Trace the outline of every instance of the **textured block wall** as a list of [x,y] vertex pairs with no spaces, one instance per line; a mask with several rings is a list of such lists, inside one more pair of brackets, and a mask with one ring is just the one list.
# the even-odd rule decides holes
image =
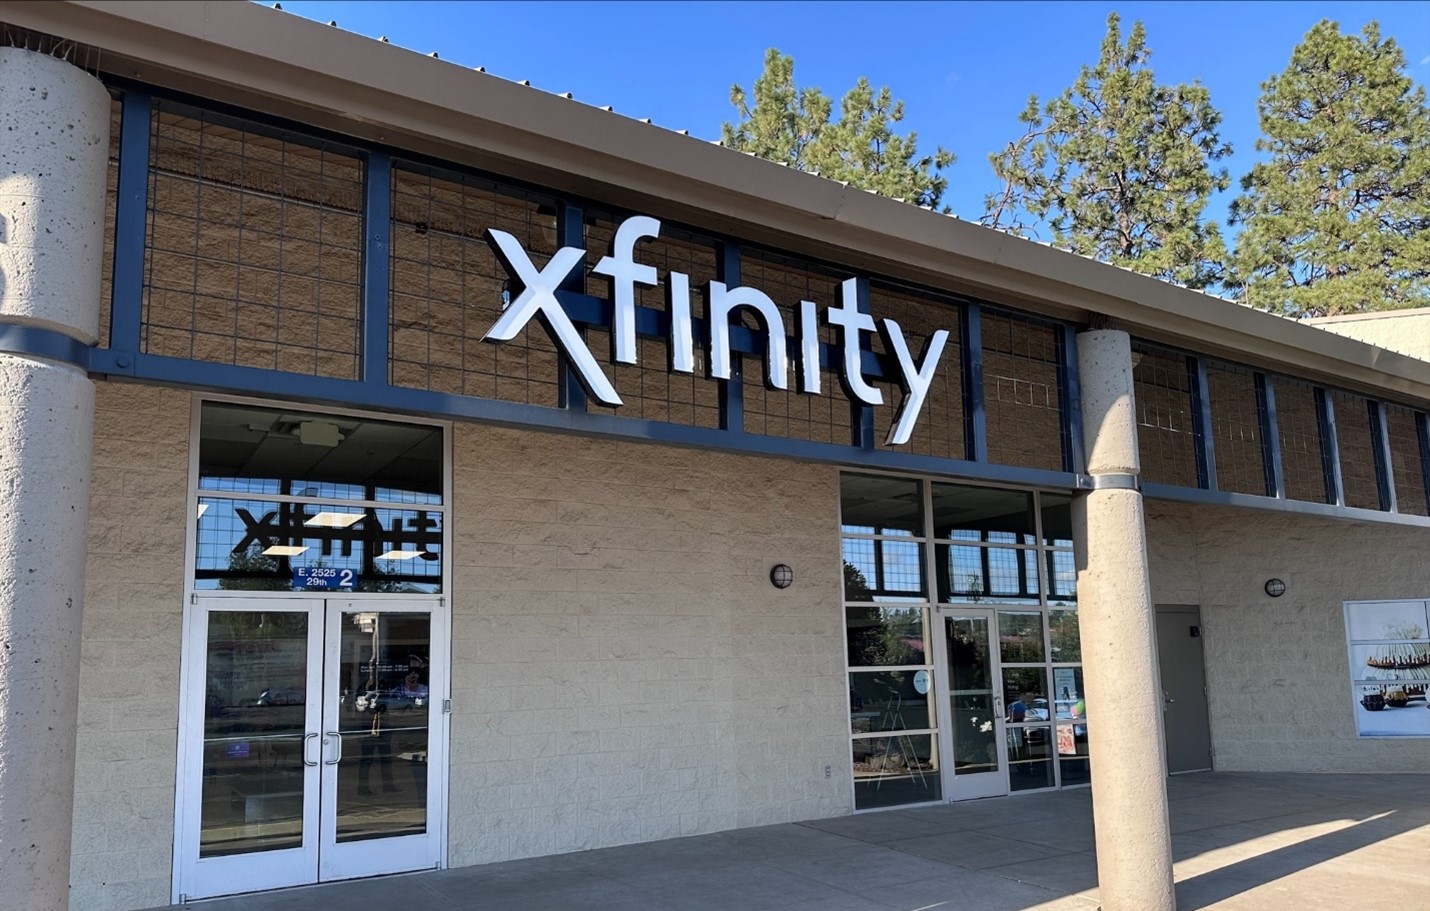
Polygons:
[[[839,583],[837,472],[829,466],[459,425],[455,440],[453,687],[450,858],[456,866],[847,813],[851,804]],[[785,592],[772,588],[767,571],[777,561],[793,566],[797,582]]]
[[97,390],[76,758],[71,905],[73,911],[144,908],[167,904],[170,897],[183,596],[190,397],[186,392],[112,382],[97,384]]
[[[1216,769],[1225,771],[1430,772],[1430,740],[1356,738],[1342,604],[1346,600],[1430,598],[1430,529],[1348,522],[1244,509],[1216,508],[1147,501],[1150,575],[1156,604],[1200,604],[1204,626],[1210,716]],[[1287,593],[1276,600],[1264,595],[1264,581],[1274,577],[1287,582]]]

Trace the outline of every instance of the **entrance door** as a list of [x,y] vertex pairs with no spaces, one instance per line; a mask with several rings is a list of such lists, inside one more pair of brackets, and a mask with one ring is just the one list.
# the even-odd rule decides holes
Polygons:
[[182,719],[177,897],[196,898],[439,866],[441,858],[445,716],[433,708],[433,697],[447,692],[445,624],[434,621],[432,604],[419,602],[258,598],[200,598],[189,630]]
[[998,653],[995,647],[995,616],[993,610],[960,606],[940,608],[937,612],[943,631],[940,641],[941,676],[947,681],[947,701],[941,733],[943,751],[953,772],[948,791],[951,801],[1005,795],[1009,788],[1004,708],[999,681]]
[[1163,710],[1167,765],[1169,773],[1209,770],[1212,766],[1199,607],[1160,605],[1155,608],[1159,667],[1163,696]]

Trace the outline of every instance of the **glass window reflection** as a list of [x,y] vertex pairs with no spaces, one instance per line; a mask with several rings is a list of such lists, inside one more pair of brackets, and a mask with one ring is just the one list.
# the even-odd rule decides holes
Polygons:
[[910,666],[926,664],[924,620],[925,609],[921,607],[868,603],[847,606],[845,610],[849,660],[851,666]]
[[891,599],[907,599],[924,595],[923,544],[911,541],[858,538],[845,538],[842,542],[844,569],[845,601],[881,601]]
[[841,520],[844,533],[899,536],[924,535],[923,507],[920,481],[855,474],[843,474],[841,478]]
[[311,590],[398,593],[436,593],[441,590],[443,513],[435,510],[382,508],[201,497],[198,506],[195,587],[201,590],[276,591]]
[[934,727],[929,694],[932,690],[932,674],[923,668],[894,671],[857,672],[849,674],[851,710],[851,729],[854,734],[912,730],[926,730]]
[[206,401],[201,408],[198,484],[201,490],[419,505],[439,505],[443,499],[443,436],[439,427],[291,410],[283,407]]
[[1031,493],[953,484],[934,483],[931,490],[934,531],[935,537],[944,539],[981,540],[1002,543],[1034,543],[1033,497]]
[[944,602],[1010,601],[1033,604],[1038,604],[1037,551],[1016,548],[984,547],[938,544],[939,598]]

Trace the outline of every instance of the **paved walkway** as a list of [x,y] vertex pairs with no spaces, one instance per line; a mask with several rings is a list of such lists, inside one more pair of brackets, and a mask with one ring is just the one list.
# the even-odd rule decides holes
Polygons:
[[[1096,911],[1097,899],[1089,790],[1079,790],[781,825],[467,868],[313,887],[204,903],[203,911],[325,911],[329,909],[380,908],[407,911],[542,911],[638,909],[653,911]],[[1419,911],[1430,908],[1430,775],[1316,775],[1208,773],[1172,778],[1169,785],[1179,911]]]

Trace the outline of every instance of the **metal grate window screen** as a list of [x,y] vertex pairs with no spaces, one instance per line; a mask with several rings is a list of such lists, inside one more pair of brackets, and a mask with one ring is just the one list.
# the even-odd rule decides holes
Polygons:
[[[960,342],[960,313],[957,305],[873,284],[870,292],[871,310],[876,320],[891,318],[900,325],[913,358],[921,358],[926,340],[939,329],[949,330],[949,337],[905,452],[961,460],[968,458],[965,437],[965,393],[962,380],[962,350]],[[874,410],[876,445],[883,446],[903,395],[895,383],[881,384],[885,394],[885,406]],[[881,338],[876,337],[875,346],[885,357],[892,370],[894,353],[885,351]]]
[[[796,363],[792,358],[787,390],[766,389],[763,358],[744,357],[744,429],[748,433],[846,445],[851,439],[851,406],[842,393],[836,373],[821,371],[822,394],[805,396],[797,392]],[[740,284],[758,289],[768,295],[779,309],[791,344],[798,336],[800,301],[810,300],[822,310],[838,303],[842,276],[807,262],[748,248],[742,249]],[[759,323],[747,309],[738,313],[745,326],[754,329]],[[829,344],[834,338],[833,328],[823,324],[819,330],[820,340]]]
[[1280,444],[1286,498],[1311,502],[1324,503],[1328,501],[1319,409],[1315,388],[1309,384],[1281,377],[1274,377],[1278,437]]
[[1198,487],[1196,452],[1197,444],[1193,414],[1191,382],[1186,356],[1138,345],[1133,350],[1134,390],[1137,412],[1139,448],[1143,477],[1150,482],[1192,487]]
[[988,442],[988,458],[990,463],[1062,471],[1065,431],[1060,408],[1056,333],[1053,328],[985,310],[981,318],[984,370],[984,403]]
[[1378,484],[1375,451],[1372,440],[1368,401],[1364,397],[1341,391],[1330,392],[1334,410],[1345,506],[1368,509],[1381,509]]
[[499,346],[480,341],[499,316],[510,291],[507,274],[484,239],[488,226],[513,234],[541,268],[556,250],[555,207],[485,180],[441,177],[400,169],[393,170],[391,251],[391,381],[398,386],[554,407],[559,404],[558,353],[546,333],[534,321],[520,336]]
[[1251,371],[1230,365],[1208,365],[1206,369],[1217,481],[1219,490],[1246,494],[1267,495],[1263,448],[1260,427],[1260,412],[1254,377]]
[[[588,402],[589,410],[615,413],[619,416],[709,428],[719,427],[719,383],[704,376],[704,345],[695,344],[696,372],[688,375],[668,371],[669,350],[666,338],[637,337],[638,365],[615,364],[611,349],[611,335],[608,330],[588,328],[586,335],[590,348],[625,403],[615,410],[595,401]],[[663,224],[660,237],[641,241],[636,248],[636,260],[655,267],[659,284],[655,286],[636,285],[636,305],[664,312],[668,306],[666,295],[670,272],[677,271],[689,276],[693,319],[704,318],[704,286],[715,278],[719,249],[716,242]],[[610,251],[617,220],[608,215],[588,213],[585,226],[585,246],[588,253],[588,269]],[[586,294],[608,300],[612,294],[608,277],[588,272],[585,279]]]
[[164,102],[156,105],[152,123],[148,225],[141,344],[147,353],[351,380],[359,373],[362,161],[321,144],[311,145],[252,131],[206,112],[196,112]]
[[1421,516],[1430,515],[1430,505],[1427,501],[1425,466],[1423,462],[1417,425],[1417,413],[1401,405],[1384,403],[1384,410],[1398,512]]

